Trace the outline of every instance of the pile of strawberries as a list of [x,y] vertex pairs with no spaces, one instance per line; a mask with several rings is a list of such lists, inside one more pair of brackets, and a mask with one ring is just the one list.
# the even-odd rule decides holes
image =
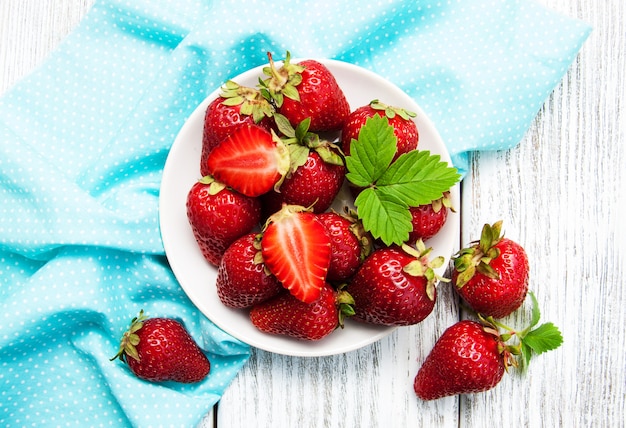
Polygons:
[[[529,344],[504,345],[516,332],[495,321],[520,308],[528,292],[528,262],[523,247],[501,236],[501,223],[486,225],[480,239],[454,256],[453,278],[440,278],[434,271],[444,263],[443,257],[432,257],[425,243],[442,229],[450,209],[449,188],[459,180],[455,169],[444,187],[399,185],[398,176],[420,177],[419,165],[443,168],[436,156],[418,151],[419,133],[411,112],[377,101],[352,109],[328,67],[313,59],[292,63],[288,52],[280,67],[268,53],[269,63],[257,87],[246,87],[229,80],[206,110],[199,173],[202,178],[190,188],[187,198],[187,214],[193,233],[206,260],[217,267],[216,291],[223,305],[248,311],[252,323],[263,332],[290,336],[305,340],[319,340],[334,332],[347,316],[360,322],[394,326],[414,325],[425,319],[434,309],[438,281],[452,281],[465,302],[479,314],[480,321],[462,321],[445,332],[415,378],[415,391],[423,399],[488,389],[496,385],[507,367],[515,362],[512,356],[540,348],[534,346],[530,328],[516,335],[530,337]],[[356,202],[339,211],[331,209],[340,191],[348,187]],[[460,376],[451,388],[450,368]]]
[[200,173],[203,177],[190,190],[187,200],[188,217],[197,241],[207,261],[217,266],[217,293],[222,303],[233,308],[249,309],[251,321],[262,331],[316,341],[333,332],[347,315],[361,321],[387,325],[410,325],[421,321],[433,311],[436,297],[434,268],[442,264],[441,258],[431,261],[423,241],[435,235],[444,225],[450,207],[448,189],[439,193],[438,198],[424,205],[406,207],[412,222],[406,241],[388,245],[366,228],[357,211],[347,205],[341,212],[330,209],[343,186],[348,185],[355,196],[363,190],[346,180],[352,144],[372,117],[384,118],[386,127],[393,132],[395,146],[392,161],[409,152],[417,150],[419,135],[413,113],[375,100],[352,111],[344,93],[327,66],[311,59],[292,64],[288,55],[280,68],[269,55],[270,63],[264,70],[267,76],[256,88],[244,87],[231,80],[223,86],[221,95],[208,106],[205,115]]

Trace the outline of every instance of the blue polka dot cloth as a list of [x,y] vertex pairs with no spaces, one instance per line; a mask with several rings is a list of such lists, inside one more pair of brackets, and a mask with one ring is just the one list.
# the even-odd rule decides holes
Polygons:
[[[458,169],[465,175],[470,151],[506,149],[518,143],[554,87],[559,83],[592,29],[584,22],[560,15],[528,0],[401,0],[343,1],[329,0],[277,2],[266,0],[230,1],[182,0],[173,4],[166,0],[97,0],[89,14],[44,64],[0,97],[0,426],[46,426],[195,426],[209,412],[249,357],[249,347],[219,330],[191,303],[169,268],[159,233],[158,206],[161,175],[168,151],[181,127],[197,105],[227,79],[266,62],[268,50],[281,58],[288,49],[294,57],[332,58],[360,65],[395,83],[418,102],[438,127]],[[211,359],[213,369],[207,379],[195,385],[154,384],[136,379],[121,362],[108,360],[116,353],[120,336],[141,308],[149,315],[179,318]]]

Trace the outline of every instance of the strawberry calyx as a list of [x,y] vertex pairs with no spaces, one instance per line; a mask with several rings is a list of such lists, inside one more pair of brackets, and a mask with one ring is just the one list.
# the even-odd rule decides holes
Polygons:
[[274,108],[266,94],[258,89],[240,85],[232,80],[229,80],[222,86],[220,95],[223,99],[222,104],[229,106],[240,106],[240,113],[244,115],[252,116],[255,123],[259,123],[263,118],[273,116],[274,112]]
[[490,278],[499,279],[499,274],[490,266],[490,262],[494,259],[500,256],[500,252],[496,245],[501,241],[504,236],[502,233],[502,219],[492,225],[485,224],[482,230],[480,240],[473,242],[471,246],[460,250],[453,258],[454,267],[459,273],[457,277],[456,286],[461,288],[478,272]]
[[[485,332],[494,336],[496,339],[498,346],[498,351],[502,356],[505,370],[508,372],[509,368],[511,367],[518,368],[518,360],[514,357],[520,354],[519,346],[506,344],[507,340],[509,340],[514,332],[496,321],[491,317],[484,317],[480,314],[477,314],[479,321],[482,325]],[[499,327],[507,328],[507,333],[501,334]]]
[[343,213],[336,213],[350,222],[350,230],[358,240],[361,251],[360,256],[361,261],[365,260],[374,250],[374,241],[370,233],[366,231],[361,220],[358,217],[356,210],[345,205]]
[[[259,264],[263,264],[262,247],[262,233],[257,233],[254,238],[253,241],[252,245],[253,247],[256,251],[254,256],[253,259],[254,264],[258,265]],[[265,268],[264,268],[267,274],[271,274],[270,273],[266,266]]]
[[144,314],[143,308],[139,313],[139,315],[133,318],[127,331],[122,336],[119,349],[116,355],[109,360],[112,361],[118,358],[125,363],[129,357],[130,357],[138,361],[140,360],[136,347],[140,341],[139,336],[135,333],[143,327],[143,323],[147,318]]
[[438,199],[432,201],[431,204],[435,213],[439,213],[443,208],[446,208],[453,212],[457,212],[454,206],[453,206],[451,194],[448,190],[447,192],[444,192],[442,197]]
[[528,325],[522,330],[516,330],[496,320],[492,316],[486,317],[476,312],[480,322],[484,325],[485,331],[492,334],[498,338],[499,347],[504,359],[505,368],[508,372],[508,367],[518,368],[521,362],[522,370],[528,367],[531,357],[558,348],[562,344],[563,338],[559,329],[552,322],[547,322],[537,326],[541,316],[537,299],[534,293],[531,290],[528,294],[531,298],[532,304],[531,319]]
[[405,109],[389,105],[381,102],[377,99],[370,101],[369,105],[373,110],[384,111],[386,118],[392,119],[398,116],[405,120],[410,120],[418,115],[416,113]]
[[260,87],[263,94],[273,100],[277,107],[281,107],[285,96],[296,101],[300,100],[299,93],[297,87],[302,81],[302,72],[304,68],[302,65],[291,63],[291,56],[288,50],[286,56],[281,67],[277,67],[270,52],[267,53],[269,65],[263,68],[263,72],[269,77],[264,80],[260,80]]
[[227,187],[225,184],[218,181],[212,176],[210,175],[206,175],[198,180],[201,184],[209,185],[209,194],[211,195],[215,195]]
[[347,284],[342,284],[337,288],[336,303],[338,307],[338,327],[343,329],[344,325],[345,319],[354,315],[355,313],[354,308],[355,302],[353,298],[346,289]]
[[421,239],[415,243],[415,248],[405,243],[401,247],[404,252],[416,259],[407,264],[403,269],[407,274],[418,277],[419,276],[425,277],[427,281],[427,286],[426,291],[427,295],[431,301],[435,299],[435,288],[438,281],[447,282],[450,280],[437,274],[435,270],[442,266],[445,260],[441,255],[431,260],[429,255],[432,251],[432,247],[427,248]]
[[290,172],[294,172],[299,167],[305,164],[310,151],[315,151],[321,158],[324,162],[334,165],[344,165],[341,148],[336,143],[320,137],[320,135],[309,131],[311,120],[310,118],[305,118],[294,128],[286,117],[276,112],[274,119],[279,132],[283,135],[282,140],[285,145],[289,148],[291,163],[291,167]]

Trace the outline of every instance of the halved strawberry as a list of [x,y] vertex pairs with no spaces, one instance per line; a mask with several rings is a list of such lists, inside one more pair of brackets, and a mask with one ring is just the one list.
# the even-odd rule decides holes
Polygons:
[[208,172],[219,181],[245,195],[255,197],[267,192],[278,186],[289,169],[289,153],[281,141],[273,132],[269,132],[260,126],[252,124],[244,124],[212,150],[207,160]]
[[273,112],[273,107],[270,103],[257,88],[242,86],[229,79],[222,87],[220,95],[209,104],[205,113],[203,131],[201,158],[200,163],[201,175],[205,176],[209,174],[206,161],[211,151],[231,134],[233,130],[245,123],[257,124],[268,130],[272,129],[273,123],[271,119]]
[[263,260],[266,266],[292,294],[298,299],[306,303],[311,303],[317,300],[325,283],[331,256],[331,243],[325,228],[312,212],[301,206],[291,205],[285,205],[282,209],[270,217],[263,232],[261,244]]

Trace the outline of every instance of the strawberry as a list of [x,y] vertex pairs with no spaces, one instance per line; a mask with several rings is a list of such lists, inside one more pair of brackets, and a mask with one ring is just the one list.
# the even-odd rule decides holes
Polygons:
[[193,234],[206,260],[217,266],[222,256],[231,243],[257,226],[261,216],[261,205],[258,199],[243,195],[214,180],[211,176],[207,176],[193,184],[187,196],[186,207],[188,220],[192,228]]
[[219,96],[208,105],[205,115],[204,121],[200,167],[202,176],[209,175],[207,160],[210,152],[225,139],[238,127],[243,123],[252,124],[257,124],[269,131],[273,124],[270,118],[273,113],[273,107],[269,101],[263,97],[261,92],[256,88],[244,87],[230,80],[225,83]]
[[448,396],[486,391],[496,386],[502,378],[505,371],[519,367],[521,362],[522,368],[526,370],[533,355],[556,349],[563,343],[562,334],[554,324],[549,322],[537,326],[541,315],[536,297],[530,292],[532,300],[531,320],[529,325],[522,330],[515,330],[496,321],[491,317],[486,318],[479,315],[479,321],[465,320],[455,323],[444,331],[423,363],[414,380],[414,389],[417,396],[425,400],[431,400]]
[[299,167],[283,181],[278,192],[270,190],[263,198],[263,203],[267,205],[265,209],[269,212],[274,212],[284,204],[297,205],[312,207],[315,213],[320,213],[325,211],[331,206],[343,183],[346,171],[344,165],[336,165],[324,162],[317,152],[310,152],[304,165]]
[[341,215],[332,211],[330,212],[320,213],[317,217],[324,226],[331,242],[331,259],[327,275],[327,280],[337,282],[346,281],[354,275],[367,255],[371,252],[372,248],[371,239],[362,228],[362,224],[355,219],[350,217]]
[[488,390],[496,386],[503,377],[505,370],[505,357],[502,344],[496,332],[475,321],[463,320],[449,327],[437,341],[416,375],[414,382],[414,390],[418,397],[424,400],[431,400],[454,395],[480,392]]
[[442,229],[445,224],[449,211],[455,211],[451,204],[450,193],[446,192],[443,197],[428,204],[409,208],[412,219],[412,230],[409,234],[408,242],[413,243],[420,239],[426,240],[436,235]]
[[417,250],[407,245],[387,247],[383,247],[376,250],[366,259],[348,285],[348,290],[354,299],[355,320],[376,324],[400,326],[412,325],[418,323],[427,317],[433,310],[436,298],[435,280],[439,279],[432,270],[443,263],[443,258],[439,257],[430,262],[428,258],[431,249],[426,249],[420,240]]
[[238,239],[230,245],[224,254],[218,266],[216,284],[218,297],[223,304],[232,308],[247,308],[273,297],[284,289],[275,277],[267,273],[261,257],[260,235],[255,233],[249,233]]
[[339,327],[343,327],[343,320],[345,316],[350,316],[352,312],[350,306],[352,301],[349,295],[344,291],[336,292],[328,283],[324,283],[318,299],[311,303],[306,303],[287,293],[283,293],[269,300],[254,306],[251,310],[249,316],[253,324],[260,330],[266,333],[284,335],[304,340],[317,341],[327,336]]
[[304,60],[298,63],[291,63],[290,53],[288,51],[281,67],[277,67],[270,53],[268,53],[269,65],[264,71],[268,78],[262,81],[263,88],[268,91],[269,95],[274,101],[277,110],[295,125],[307,118],[311,119],[310,127],[312,132],[329,131],[340,131],[350,112],[350,106],[344,93],[338,84],[334,76],[326,66],[316,60]]
[[290,122],[282,114],[275,114],[276,126],[283,136],[282,140],[289,150],[290,156],[290,170],[281,185],[279,190],[269,192],[263,196],[265,212],[269,214],[277,211],[284,204],[312,207],[315,213],[320,213],[325,211],[330,207],[341,188],[345,179],[346,169],[343,159],[340,155],[338,146],[332,142],[321,138],[318,134],[309,131],[310,119],[305,119],[294,129]]
[[212,150],[207,159],[207,169],[216,179],[244,195],[255,197],[267,192],[279,185],[289,168],[289,157],[288,152],[278,137],[273,133],[257,125],[243,124],[235,129],[228,137]]
[[202,380],[210,373],[210,362],[182,324],[177,320],[169,318],[146,318],[141,310],[139,316],[132,319],[129,329],[123,335],[119,351],[111,360],[118,358],[128,365],[129,369],[139,378],[153,382],[173,381],[184,383],[194,383]]
[[492,225],[485,224],[482,231],[480,240],[467,248],[461,250],[453,257],[454,267],[452,274],[452,281],[456,285],[455,289],[463,299],[473,310],[484,315],[499,318],[505,317],[520,307],[525,299],[528,290],[529,270],[529,263],[525,250],[517,243],[501,235],[502,222],[500,221]]
[[326,281],[326,277],[330,262],[331,252],[330,240],[323,225],[313,213],[300,206],[287,205],[269,218],[263,231],[263,236],[261,242],[263,260],[270,272],[275,275],[285,288],[298,299],[306,303],[312,303],[320,297],[321,290]]
[[362,106],[351,112],[343,126],[342,131],[342,150],[346,156],[350,156],[350,146],[353,139],[357,140],[361,129],[369,118],[375,115],[386,116],[389,122],[397,139],[396,143],[397,149],[394,159],[404,153],[407,153],[417,148],[419,140],[419,134],[415,122],[411,119],[417,115],[404,109],[387,105],[377,100],[373,100],[369,104]]

